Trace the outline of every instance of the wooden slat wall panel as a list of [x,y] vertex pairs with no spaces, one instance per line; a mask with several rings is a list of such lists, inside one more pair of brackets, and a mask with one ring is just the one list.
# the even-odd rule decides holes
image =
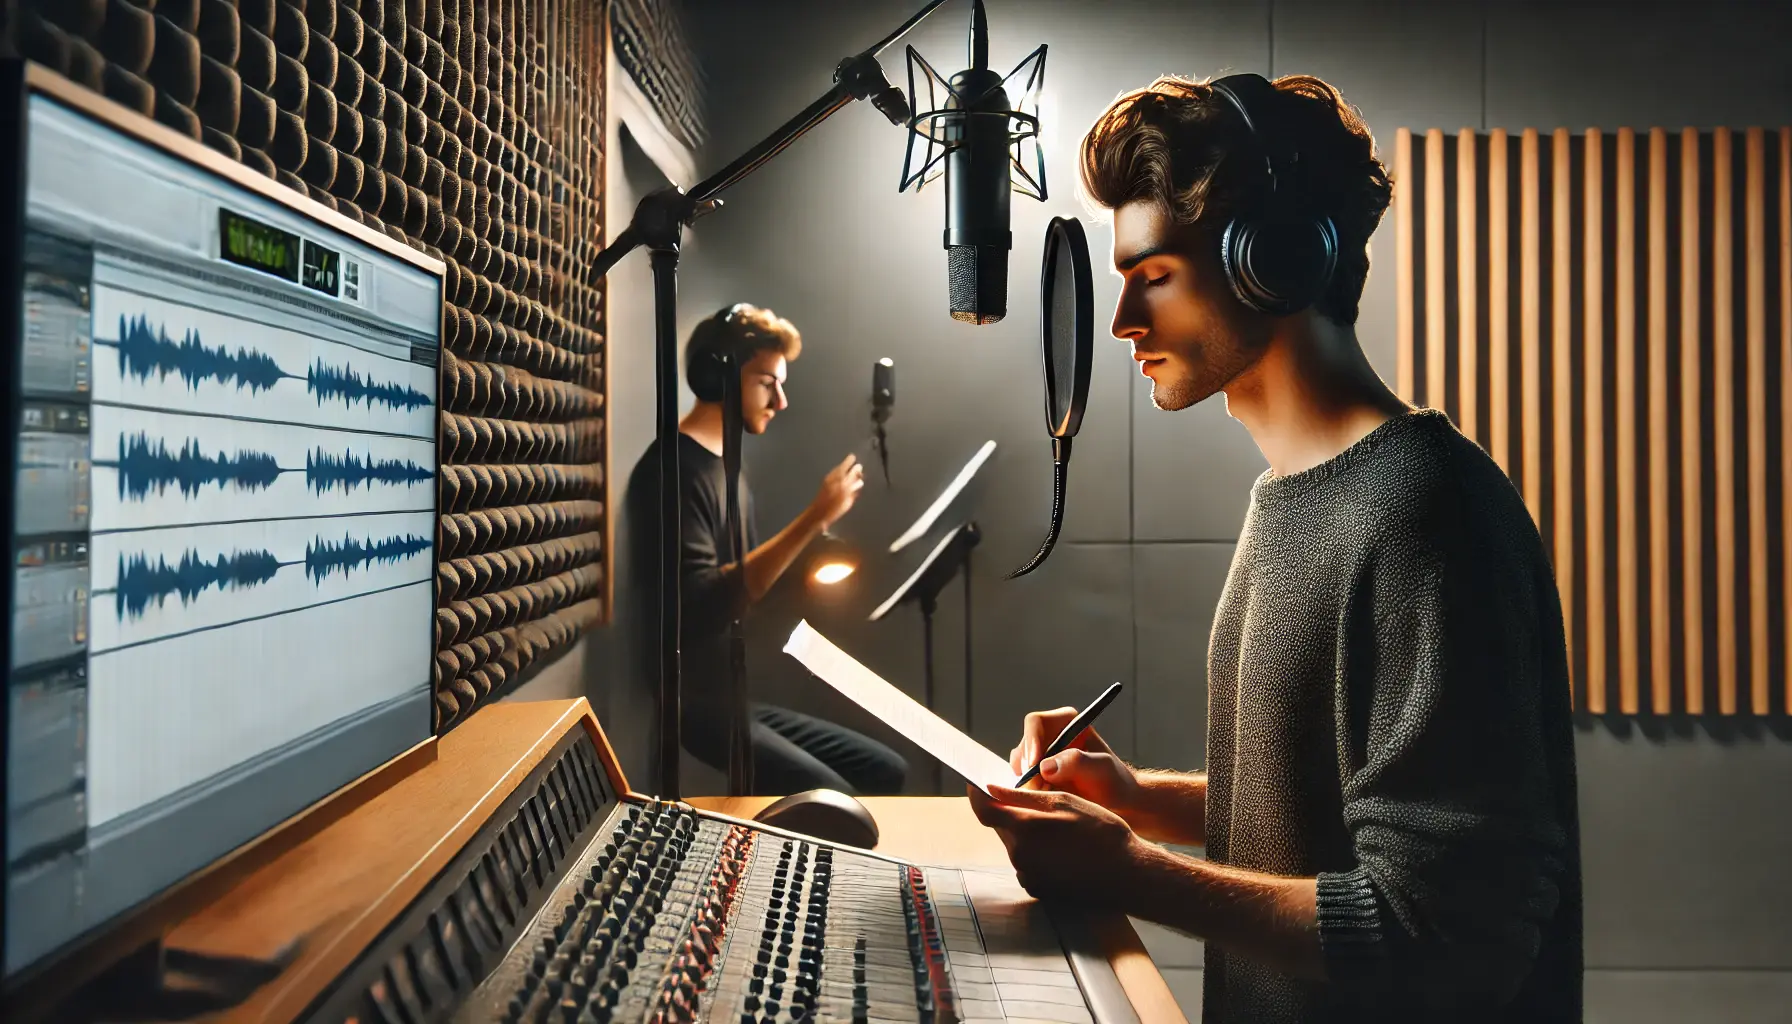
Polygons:
[[1541,360],[1542,341],[1540,327],[1541,277],[1540,223],[1539,136],[1535,129],[1527,129],[1522,133],[1520,179],[1521,183],[1520,230],[1521,250],[1520,321],[1521,409],[1522,493],[1534,519],[1541,524],[1542,477]]
[[1657,127],[1649,132],[1648,236],[1648,404],[1649,584],[1650,690],[1652,711],[1657,714],[1669,713],[1671,699],[1671,667],[1669,613],[1671,579],[1669,557],[1671,530],[1668,518],[1668,348],[1667,137],[1665,131]]
[[1586,465],[1584,500],[1586,548],[1585,623],[1584,709],[1591,714],[1606,714],[1607,601],[1606,574],[1597,569],[1606,565],[1606,521],[1605,474],[1600,468],[1606,465],[1605,339],[1604,290],[1605,259],[1604,148],[1602,134],[1589,131],[1584,139],[1583,230],[1584,253],[1582,291],[1584,317],[1582,338],[1595,342],[1583,345],[1586,395],[1582,423]]
[[1726,413],[1734,408],[1734,271],[1732,138],[1729,129],[1717,129],[1714,139],[1713,186],[1713,361],[1714,448],[1717,581],[1715,596],[1719,623],[1729,627],[1719,629],[1715,637],[1718,661],[1718,705],[1722,715],[1734,715],[1736,707],[1737,662],[1736,658],[1735,533],[1735,454],[1733,417]]
[[1765,215],[1764,134],[1759,127],[1750,127],[1746,136],[1746,185],[1745,208],[1746,259],[1746,353],[1748,477],[1749,657],[1750,711],[1757,716],[1768,713],[1768,613],[1767,566],[1766,393]]
[[[1395,189],[1396,220],[1400,226],[1397,241],[1397,390],[1402,394],[1412,394],[1414,389],[1413,360],[1415,334],[1413,216],[1412,190],[1409,186]],[[1395,172],[1399,182],[1413,182],[1412,138],[1409,132],[1402,131],[1397,138]]]
[[1446,384],[1448,326],[1445,296],[1449,283],[1446,276],[1446,206],[1444,198],[1448,184],[1444,172],[1445,149],[1443,132],[1433,129],[1427,136],[1425,159],[1428,172],[1425,176],[1426,200],[1426,237],[1424,246],[1426,351],[1425,362],[1428,393],[1443,394]]
[[[1572,361],[1573,198],[1572,151],[1568,130],[1559,128],[1552,136],[1551,270],[1552,442],[1553,455],[1551,468],[1553,506],[1551,524],[1555,562],[1559,565],[1574,565],[1576,532],[1574,512],[1575,486],[1573,436],[1574,375]],[[1557,576],[1563,604],[1566,609],[1575,609],[1576,580],[1573,572]],[[1569,617],[1566,631],[1571,664],[1577,648],[1573,617]]]
[[[1458,368],[1456,419],[1464,433],[1471,439],[1479,438],[1479,357],[1481,343],[1479,326],[1478,203],[1457,203],[1456,291],[1458,314],[1457,344],[1455,352]],[[1457,195],[1477,195],[1478,135],[1464,128],[1457,137]]]
[[[1778,289],[1780,304],[1780,427],[1781,487],[1792,485],[1792,416],[1786,413],[1792,406],[1792,127],[1782,127],[1779,132],[1778,205]],[[1785,681],[1785,711],[1792,715],[1792,558],[1786,555],[1787,545],[1792,543],[1792,501],[1781,499],[1782,627],[1784,646],[1781,674]]]
[[1617,322],[1616,351],[1617,393],[1616,445],[1618,490],[1616,494],[1618,594],[1618,670],[1620,711],[1628,716],[1638,713],[1638,626],[1637,559],[1638,553],[1636,465],[1636,295],[1635,140],[1633,131],[1624,128],[1617,136],[1616,246],[1614,252],[1618,263],[1615,302]]
[[1400,132],[1396,142],[1398,389],[1410,402],[1447,410],[1514,480],[1552,553],[1568,627],[1576,706],[1595,715],[1792,715],[1792,500],[1792,129],[1627,129],[1572,131],[1475,132]]
[[1491,445],[1488,449],[1497,463],[1510,474],[1510,341],[1510,235],[1508,229],[1510,176],[1508,172],[1508,134],[1501,128],[1490,135],[1488,164],[1489,250],[1488,308],[1489,316],[1489,391]]
[[1703,581],[1703,465],[1702,396],[1705,384],[1701,312],[1702,222],[1700,206],[1701,184],[1708,175],[1701,174],[1699,134],[1693,128],[1682,131],[1681,242],[1681,388],[1680,429],[1682,484],[1682,517],[1680,541],[1683,553],[1681,572],[1684,656],[1681,665],[1687,713],[1705,714],[1704,694],[1705,662],[1704,592],[1702,586],[1687,583]]

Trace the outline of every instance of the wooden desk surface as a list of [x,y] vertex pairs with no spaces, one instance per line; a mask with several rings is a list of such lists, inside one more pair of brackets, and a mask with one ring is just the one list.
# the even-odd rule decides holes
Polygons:
[[[867,797],[861,799],[877,823],[880,837],[875,852],[921,863],[1011,871],[1008,855],[997,834],[977,821],[964,797]],[[1121,914],[1090,918],[1092,926],[1143,1024],[1187,1024],[1186,1018],[1128,919]],[[749,819],[774,801],[775,797],[687,797],[685,802],[698,809]]]

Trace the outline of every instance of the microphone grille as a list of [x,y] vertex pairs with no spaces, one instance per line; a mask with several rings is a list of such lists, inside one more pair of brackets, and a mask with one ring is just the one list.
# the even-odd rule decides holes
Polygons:
[[996,246],[947,246],[950,301],[950,314],[954,320],[979,325],[986,325],[1000,321],[1005,316],[1008,251]]

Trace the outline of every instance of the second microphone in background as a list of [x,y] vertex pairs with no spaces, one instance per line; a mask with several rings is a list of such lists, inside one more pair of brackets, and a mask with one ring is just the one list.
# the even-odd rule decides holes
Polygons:
[[891,485],[885,425],[892,415],[894,406],[894,375],[893,362],[888,356],[874,362],[871,404],[871,417],[873,425],[873,445],[878,455],[887,487]]

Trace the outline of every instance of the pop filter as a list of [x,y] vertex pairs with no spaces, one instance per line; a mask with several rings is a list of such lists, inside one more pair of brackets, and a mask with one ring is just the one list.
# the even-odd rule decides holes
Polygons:
[[1086,406],[1092,369],[1094,304],[1091,262],[1085,233],[1077,218],[1054,217],[1047,227],[1041,271],[1041,338],[1045,388],[1045,408],[1048,433],[1053,442],[1054,494],[1051,520],[1047,535],[1031,562],[1007,576],[1010,580],[1031,572],[1042,565],[1054,547],[1061,528],[1071,442],[1080,427]]

